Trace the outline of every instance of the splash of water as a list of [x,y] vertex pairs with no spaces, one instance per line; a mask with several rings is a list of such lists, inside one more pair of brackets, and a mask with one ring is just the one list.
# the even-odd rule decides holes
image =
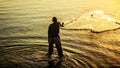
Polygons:
[[77,19],[75,18],[69,22],[68,21],[65,27],[65,29],[92,29],[90,30],[98,32],[108,30],[119,28],[120,28],[120,25],[116,23],[120,23],[118,22],[120,21],[113,18],[108,15],[105,14],[104,11],[100,10],[94,10],[92,11],[91,11],[82,15],[81,17]]

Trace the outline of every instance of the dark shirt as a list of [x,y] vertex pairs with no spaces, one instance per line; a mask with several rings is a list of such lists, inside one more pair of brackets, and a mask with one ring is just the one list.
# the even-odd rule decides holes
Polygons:
[[50,24],[48,31],[48,38],[50,38],[59,37],[59,33],[60,25],[57,21],[57,23],[54,23]]

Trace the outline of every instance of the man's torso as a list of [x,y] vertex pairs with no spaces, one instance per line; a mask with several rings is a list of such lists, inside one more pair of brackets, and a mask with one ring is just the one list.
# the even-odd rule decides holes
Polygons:
[[60,37],[59,36],[59,30],[60,26],[59,23],[53,23],[51,24],[50,25],[48,31],[48,38]]

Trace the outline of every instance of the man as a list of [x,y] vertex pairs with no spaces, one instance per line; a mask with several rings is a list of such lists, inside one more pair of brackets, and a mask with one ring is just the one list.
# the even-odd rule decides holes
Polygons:
[[60,22],[57,22],[57,18],[55,17],[52,18],[53,23],[49,25],[48,32],[48,41],[49,45],[48,52],[48,56],[51,60],[51,56],[53,53],[53,44],[55,44],[57,49],[58,54],[58,58],[61,59],[63,57],[63,53],[61,45],[60,37],[59,36],[59,32],[60,26],[63,27],[64,23],[60,24]]

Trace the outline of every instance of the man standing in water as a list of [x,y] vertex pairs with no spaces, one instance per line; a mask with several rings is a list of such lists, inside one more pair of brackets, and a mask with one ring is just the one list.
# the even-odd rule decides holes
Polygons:
[[48,55],[49,59],[51,59],[51,55],[53,54],[53,44],[55,44],[57,49],[58,55],[59,60],[61,60],[63,56],[63,53],[60,39],[59,32],[60,26],[63,27],[64,23],[60,24],[60,22],[57,22],[57,18],[55,17],[52,18],[53,23],[49,25],[48,32],[48,44],[49,42]]

